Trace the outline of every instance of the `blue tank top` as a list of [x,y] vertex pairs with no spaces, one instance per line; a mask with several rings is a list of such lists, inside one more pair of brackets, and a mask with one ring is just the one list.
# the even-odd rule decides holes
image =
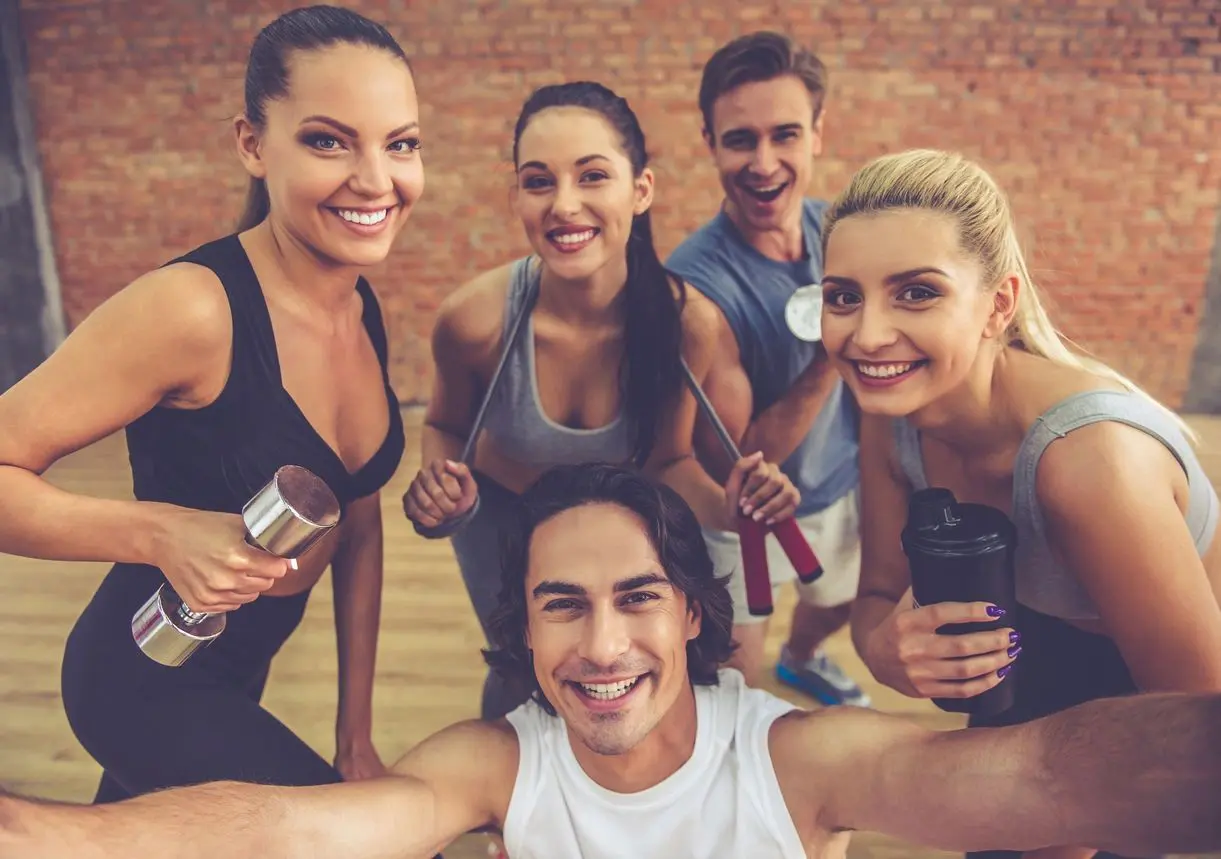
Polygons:
[[[1039,462],[1050,443],[1077,429],[1100,421],[1117,421],[1142,430],[1162,442],[1173,453],[1189,479],[1189,500],[1185,518],[1199,553],[1203,556],[1212,542],[1218,518],[1218,497],[1190,444],[1171,417],[1145,396],[1127,391],[1093,390],[1070,396],[1045,411],[1031,426],[1015,458],[1013,473],[1012,519],[1017,530],[1015,561],[1016,597],[1020,603],[1045,615],[1066,620],[1098,620],[1099,612],[1077,577],[1059,564],[1049,545],[1037,493],[1036,477]],[[893,425],[898,462],[906,479],[916,491],[928,487],[920,445],[920,434],[906,419],[895,419]]]
[[361,277],[355,286],[363,301],[363,322],[381,364],[383,385],[389,408],[389,424],[382,445],[363,466],[351,474],[339,456],[314,429],[283,386],[271,319],[260,283],[236,234],[205,244],[172,262],[191,262],[214,271],[225,289],[232,315],[232,355],[229,376],[218,398],[198,410],[156,406],[125,428],[135,499],[168,503],[201,510],[235,513],[284,465],[295,464],[312,471],[330,487],[344,508],[355,499],[377,492],[395,473],[404,450],[404,431],[398,403],[389,381],[387,340],[379,305],[370,285]]
[[[817,344],[802,341],[791,333],[785,320],[785,305],[796,288],[822,282],[821,233],[827,202],[807,198],[803,205],[803,233],[807,258],[794,262],[782,262],[768,258],[748,244],[723,210],[680,244],[667,261],[667,267],[718,305],[736,338],[744,369],[752,387],[754,417],[782,398],[815,356]],[[824,510],[857,486],[859,481],[857,417],[855,407],[840,380],[799,446],[780,466],[801,493],[798,517]]]
[[[542,468],[555,465],[597,462],[626,463],[631,459],[631,441],[628,422],[621,411],[605,426],[593,428],[571,428],[552,420],[543,410],[538,390],[535,345],[532,317],[528,317],[512,350],[508,355],[504,369],[485,416],[485,431],[505,454],[521,464]],[[515,319],[522,312],[531,313],[541,274],[541,266],[535,257],[518,259],[512,266],[505,302],[502,342],[506,344]]]

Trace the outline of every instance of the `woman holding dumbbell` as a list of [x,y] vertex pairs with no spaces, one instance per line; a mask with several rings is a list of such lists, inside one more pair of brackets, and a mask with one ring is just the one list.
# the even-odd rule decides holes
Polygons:
[[[832,207],[825,230],[823,343],[862,408],[863,566],[851,627],[857,650],[878,680],[912,697],[971,698],[1002,682],[1015,682],[1013,707],[998,717],[971,717],[975,725],[1022,723],[1087,700],[1145,690],[1221,690],[1221,550],[1215,537],[1219,503],[1180,419],[1112,369],[1078,354],[1062,341],[1046,315],[1021,253],[1005,196],[981,168],[954,154],[917,151],[877,159],[859,172]],[[929,486],[949,488],[959,500],[991,505],[1009,515],[1017,529],[1015,616],[993,617],[985,603],[913,605],[909,569],[900,538],[911,493]],[[996,630],[957,636],[935,634],[944,623],[991,622]],[[1089,857],[1095,851],[1081,847],[1040,851],[1040,856]]]
[[[313,7],[288,13],[268,25],[254,41],[247,71],[245,112],[235,123],[238,152],[253,181],[240,229],[136,279],[95,310],[46,361],[0,398],[0,551],[48,559],[115,561],[69,636],[63,663],[63,696],[69,722],[83,745],[104,769],[95,801],[106,802],[174,786],[220,779],[289,785],[326,783],[378,775],[384,770],[371,740],[371,705],[382,574],[382,530],[378,492],[398,467],[405,438],[387,373],[387,344],[378,302],[360,271],[385,259],[423,189],[416,90],[407,57],[386,29],[345,9]],[[334,574],[340,685],[334,764],[322,758],[259,704],[271,660],[303,616],[310,591],[329,564]],[[241,508],[282,465],[301,465],[326,482],[341,504],[341,522],[295,566],[246,544]],[[155,663],[133,641],[132,616],[166,580],[194,612],[231,612],[222,635],[178,668]],[[57,488],[39,476],[58,459],[125,427],[136,501],[93,499]]]
[[[597,83],[580,82],[541,88],[527,100],[516,124],[514,205],[535,254],[479,276],[449,297],[441,308],[433,339],[436,376],[422,435],[422,468],[404,497],[405,513],[421,528],[452,525],[470,516],[451,537],[466,586],[485,631],[500,588],[499,530],[513,513],[515,497],[544,469],[555,464],[600,461],[628,463],[652,473],[681,493],[703,521],[731,530],[739,508],[764,521],[791,516],[798,493],[777,468],[757,455],[741,458],[722,490],[691,455],[697,402],[684,388],[683,359],[698,382],[705,378],[717,320],[708,301],[664,269],[654,249],[649,212],[654,190],[643,133],[627,102]],[[526,700],[523,691],[504,688],[502,677],[489,673],[481,707],[484,718],[497,718]],[[505,363],[485,412],[485,430],[469,464],[460,455],[502,355]]]

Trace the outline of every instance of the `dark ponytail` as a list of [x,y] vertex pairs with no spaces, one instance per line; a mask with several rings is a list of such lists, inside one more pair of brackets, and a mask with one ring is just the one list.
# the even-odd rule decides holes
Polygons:
[[[625,400],[624,411],[632,433],[632,458],[637,467],[643,467],[654,447],[666,413],[676,402],[683,389],[682,356],[683,333],[681,317],[686,295],[683,281],[664,267],[655,248],[650,216],[647,211],[633,218],[627,249],[627,280],[624,297],[625,310],[624,355],[621,370]],[[580,107],[600,113],[618,133],[636,177],[649,165],[644,133],[627,101],[599,83],[582,81],[544,87],[534,92],[526,102],[516,124],[513,158],[518,162],[518,143],[532,116],[550,107]]]
[[266,218],[270,210],[270,201],[265,181],[261,178],[251,177],[247,192],[244,208],[236,228],[237,232],[243,232],[256,226]]
[[627,254],[627,264],[625,340],[626,410],[633,420],[633,456],[638,467],[643,466],[652,451],[667,408],[673,404],[683,385],[682,362],[683,335],[681,313],[686,298],[683,282],[664,267],[655,249],[650,215],[647,210],[633,219]]
[[[323,5],[316,5],[293,10],[278,17],[259,32],[251,48],[245,76],[245,117],[257,130],[262,131],[266,121],[265,108],[267,101],[284,97],[288,91],[288,62],[292,54],[299,51],[317,50],[337,44],[361,45],[385,50],[411,67],[406,54],[391,34],[382,26],[348,9]],[[264,179],[251,178],[244,209],[237,228],[239,232],[254,227],[266,218],[270,209],[270,201]]]

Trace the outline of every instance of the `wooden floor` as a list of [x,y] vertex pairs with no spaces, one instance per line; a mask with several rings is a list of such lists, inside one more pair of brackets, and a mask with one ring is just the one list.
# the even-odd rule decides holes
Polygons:
[[[483,671],[478,649],[483,638],[468,602],[448,542],[418,538],[402,515],[399,500],[417,466],[418,411],[406,411],[409,450],[383,497],[386,526],[385,592],[375,697],[375,742],[388,763],[423,737],[456,720],[476,716]],[[64,638],[108,565],[53,563],[0,555],[0,781],[12,790],[55,799],[89,801],[100,771],[71,734],[61,707],[59,669]],[[325,579],[315,591],[302,626],[273,665],[265,705],[323,755],[332,755],[336,666],[330,585]],[[64,489],[104,497],[130,497],[130,481],[122,435],[107,439],[54,465],[47,478]],[[867,689],[879,709],[904,713],[933,727],[956,727],[961,721],[923,702],[907,699],[873,682],[858,660],[844,631],[831,641],[829,649]],[[921,858],[951,855],[915,848],[865,833],[854,838],[852,858],[905,856]],[[1205,437],[1205,464],[1216,482],[1221,475],[1221,421],[1196,421]],[[785,633],[792,594],[780,598],[768,640],[773,657]],[[467,837],[445,854],[454,858],[483,856],[484,840]],[[767,687],[797,703],[812,704],[771,681]]]

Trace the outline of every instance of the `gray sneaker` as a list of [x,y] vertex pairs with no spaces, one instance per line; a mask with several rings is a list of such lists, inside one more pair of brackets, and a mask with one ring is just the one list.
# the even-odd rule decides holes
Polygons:
[[869,708],[871,699],[821,648],[815,651],[810,660],[803,665],[794,661],[786,646],[782,650],[775,671],[777,678],[783,683],[815,699],[825,706],[845,705]]

